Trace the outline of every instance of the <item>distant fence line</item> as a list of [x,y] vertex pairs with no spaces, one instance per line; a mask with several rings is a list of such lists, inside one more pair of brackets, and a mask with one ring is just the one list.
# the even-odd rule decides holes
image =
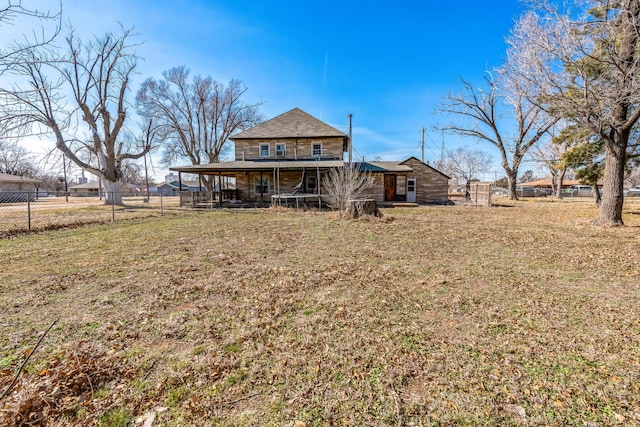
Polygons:
[[109,193],[86,192],[82,193],[45,193],[33,191],[0,191],[0,236],[17,231],[43,230],[87,223],[96,223],[113,222],[125,219],[152,216],[161,216],[168,212],[180,210],[178,197],[168,197],[160,194],[147,197],[145,193],[121,193],[123,205],[108,204],[106,200],[115,200]]

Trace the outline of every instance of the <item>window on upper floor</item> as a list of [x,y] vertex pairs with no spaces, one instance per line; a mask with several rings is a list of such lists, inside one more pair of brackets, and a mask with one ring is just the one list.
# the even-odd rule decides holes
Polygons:
[[269,157],[270,155],[270,148],[269,144],[260,144],[260,157]]
[[322,154],[322,144],[320,143],[313,143],[312,146],[312,156],[315,157],[320,157]]
[[276,156],[281,157],[287,156],[286,155],[286,144],[282,143],[283,144],[276,144]]

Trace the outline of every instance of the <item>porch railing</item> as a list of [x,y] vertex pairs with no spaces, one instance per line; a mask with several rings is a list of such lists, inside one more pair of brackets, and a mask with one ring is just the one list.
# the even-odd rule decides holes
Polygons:
[[188,191],[183,191],[179,192],[180,202],[180,207],[213,207],[220,206],[222,203],[237,199],[238,191],[234,189],[223,189],[222,192],[218,191],[211,192],[201,191],[194,192]]

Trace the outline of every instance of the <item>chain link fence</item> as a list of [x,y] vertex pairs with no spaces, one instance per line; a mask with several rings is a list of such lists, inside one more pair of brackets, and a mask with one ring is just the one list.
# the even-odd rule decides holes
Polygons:
[[93,223],[107,223],[127,219],[166,215],[182,210],[179,205],[179,198],[156,195],[149,197],[141,193],[121,194],[123,205],[109,204],[108,200],[115,200],[106,193],[47,193],[31,191],[0,191],[0,237],[17,232],[43,230]]

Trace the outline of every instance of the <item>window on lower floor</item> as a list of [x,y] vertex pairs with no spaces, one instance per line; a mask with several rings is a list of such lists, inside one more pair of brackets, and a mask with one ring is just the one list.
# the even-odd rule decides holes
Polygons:
[[258,194],[269,194],[269,179],[264,177],[262,178],[255,178],[255,193]]
[[307,176],[306,181],[306,191],[310,193],[316,193],[317,185],[317,180],[316,176]]
[[398,175],[397,177],[397,181],[396,188],[397,188],[396,193],[398,195],[406,195],[407,187],[407,177],[402,175]]

